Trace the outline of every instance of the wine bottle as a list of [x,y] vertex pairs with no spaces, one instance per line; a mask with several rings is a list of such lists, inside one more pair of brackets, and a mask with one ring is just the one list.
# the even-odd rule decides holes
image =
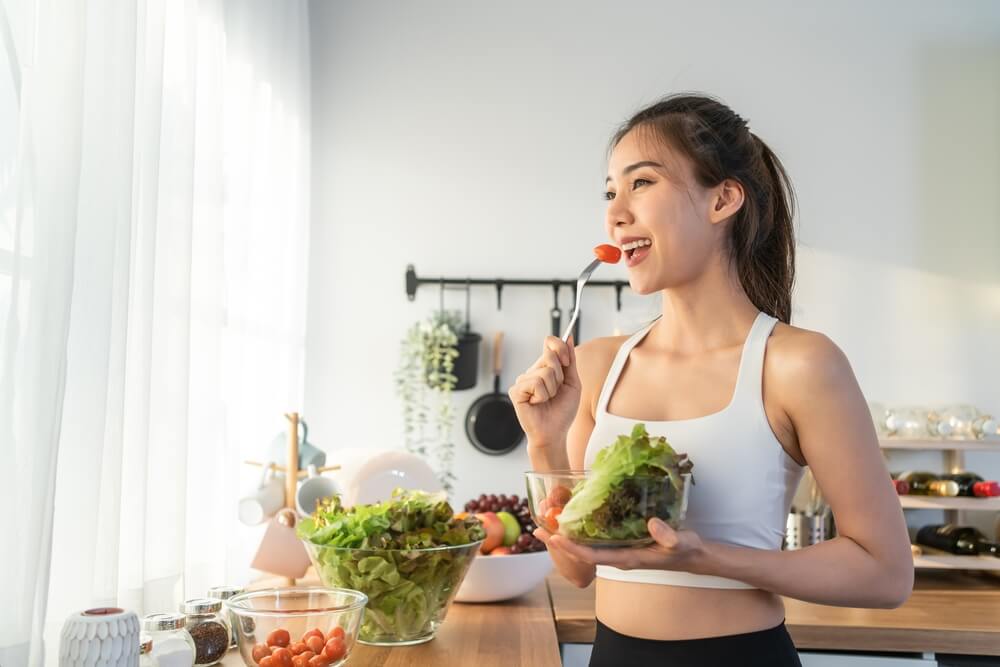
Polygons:
[[941,525],[927,525],[918,530],[916,538],[917,544],[959,555],[970,555],[987,554],[1000,557],[1000,544],[988,541],[980,531],[973,527],[943,524]]
[[898,495],[908,495],[910,492],[910,487],[908,482],[902,480],[896,479],[892,479],[895,490]]
[[909,495],[928,495],[950,497],[957,496],[959,492],[959,485],[953,481],[940,479],[938,475],[928,472],[918,472],[908,471],[894,476],[892,478],[909,483]]
[[954,481],[958,484],[959,489],[958,496],[989,497],[1000,496],[1000,483],[994,480],[985,481],[982,477],[970,472],[962,472],[942,476],[942,479]]

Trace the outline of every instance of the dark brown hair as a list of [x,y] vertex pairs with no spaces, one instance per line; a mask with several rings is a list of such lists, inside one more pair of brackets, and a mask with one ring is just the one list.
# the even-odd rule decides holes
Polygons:
[[745,190],[744,203],[729,225],[728,249],[744,291],[758,309],[788,324],[791,314],[791,295],[795,266],[795,246],[793,224],[795,198],[789,177],[781,163],[768,146],[748,129],[746,121],[720,101],[703,95],[679,94],[666,97],[636,113],[613,136],[610,147],[614,148],[634,128],[649,130],[659,140],[690,161],[696,181],[704,188],[715,187],[727,179],[738,181]]

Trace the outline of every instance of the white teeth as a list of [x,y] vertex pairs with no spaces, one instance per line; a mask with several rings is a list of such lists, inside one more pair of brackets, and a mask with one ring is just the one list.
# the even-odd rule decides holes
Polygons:
[[626,243],[621,246],[622,250],[629,251],[641,247],[648,246],[652,243],[650,239],[641,239],[633,242]]

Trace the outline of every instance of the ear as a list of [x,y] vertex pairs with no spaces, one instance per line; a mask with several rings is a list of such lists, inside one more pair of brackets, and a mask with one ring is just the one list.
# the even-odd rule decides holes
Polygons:
[[740,210],[744,202],[745,193],[742,184],[733,179],[726,179],[715,188],[710,203],[709,219],[713,224],[726,221]]

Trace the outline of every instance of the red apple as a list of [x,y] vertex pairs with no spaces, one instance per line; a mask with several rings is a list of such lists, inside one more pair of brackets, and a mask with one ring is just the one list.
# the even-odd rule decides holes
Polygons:
[[505,528],[503,522],[498,518],[494,512],[483,512],[475,515],[483,524],[486,535],[485,539],[481,546],[480,551],[483,554],[488,554],[503,543],[505,532]]

